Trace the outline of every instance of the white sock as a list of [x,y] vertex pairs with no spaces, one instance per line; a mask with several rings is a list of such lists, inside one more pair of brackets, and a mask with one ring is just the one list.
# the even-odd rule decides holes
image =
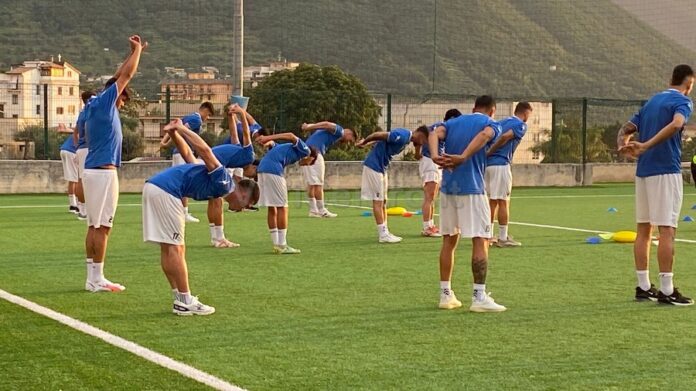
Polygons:
[[277,246],[278,244],[278,229],[274,228],[273,229],[269,229],[269,232],[271,236],[272,241],[274,246]]
[[185,209],[185,214],[187,214],[188,216],[189,212],[189,208],[187,207],[183,208]]
[[325,209],[324,200],[316,200],[317,209],[319,212],[323,212]]
[[449,281],[440,281],[440,285],[441,293],[444,294],[449,295],[449,294],[451,291],[451,282]]
[[177,300],[179,292],[178,289],[174,288],[173,290],[172,288],[172,293],[174,301],[175,300]]
[[508,226],[506,225],[499,225],[499,239],[502,240],[507,240],[508,236]]
[[651,284],[650,283],[649,274],[649,270],[636,270],[636,273],[638,281],[638,285],[643,291],[650,289]]
[[670,295],[674,292],[673,283],[673,273],[669,272],[671,273],[659,273],[660,283],[660,291],[664,294],[669,296]]
[[224,230],[224,226],[220,225],[222,226],[214,226],[214,228],[213,228],[215,236],[217,240],[221,240],[225,238]]
[[434,219],[431,218],[428,222],[427,222],[430,227],[434,227],[435,226]]
[[482,301],[486,294],[485,291],[485,284],[475,284],[474,282],[473,287],[473,298],[478,301]]
[[179,292],[177,296],[179,301],[187,305],[192,303],[192,297],[190,293],[191,292]]
[[423,230],[425,230],[431,226],[430,223],[430,221],[423,221],[422,226],[423,226]]
[[378,224],[377,226],[378,232],[380,236],[383,236],[389,233],[388,228],[386,223],[382,223],[384,224]]
[[91,272],[92,268],[93,260],[92,258],[86,258],[86,263],[87,279],[88,281],[92,281],[91,274],[92,276]]
[[91,271],[90,280],[93,282],[99,282],[103,280],[104,280],[103,269],[104,265],[103,261],[101,262],[93,262],[90,267]]
[[74,194],[70,194],[68,195],[70,206],[74,206],[73,207],[77,206],[77,199],[75,195]]
[[78,211],[80,215],[86,215],[85,206],[85,204],[80,202],[78,202],[78,207],[79,211]]
[[308,200],[310,212],[317,212],[317,200],[314,198],[309,198]]
[[278,234],[278,245],[282,246],[286,246],[287,245],[287,241],[286,237],[287,233],[287,229],[279,229],[277,230]]
[[217,240],[215,228],[215,225],[213,224],[209,224],[209,229],[211,240]]

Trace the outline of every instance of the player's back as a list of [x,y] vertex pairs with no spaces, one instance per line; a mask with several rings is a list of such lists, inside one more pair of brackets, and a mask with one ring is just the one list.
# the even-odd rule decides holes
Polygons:
[[278,144],[264,155],[259,164],[257,171],[260,173],[268,173],[283,176],[285,167],[294,163],[305,157],[310,155],[310,149],[302,140],[298,140],[296,144],[288,143]]
[[119,95],[116,82],[114,83],[96,97],[91,99],[87,110],[86,123],[86,138],[89,150],[85,163],[86,168],[96,168],[107,165],[120,166],[121,160],[122,136],[121,122],[116,104]]
[[502,134],[509,130],[513,132],[513,138],[508,141],[498,149],[491,154],[488,158],[487,164],[492,166],[497,165],[507,165],[511,163],[514,153],[519,145],[527,129],[524,121],[514,115],[506,118],[499,122]]
[[206,200],[224,196],[232,192],[235,186],[233,181],[225,169],[222,165],[210,173],[204,164],[197,164],[186,164],[170,167],[150,178],[147,182],[155,185],[178,198],[188,197],[197,200]]

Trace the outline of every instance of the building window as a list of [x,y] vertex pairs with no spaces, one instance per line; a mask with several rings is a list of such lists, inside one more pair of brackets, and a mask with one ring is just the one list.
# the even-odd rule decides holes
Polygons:
[[540,152],[538,151],[533,151],[532,156],[532,160],[539,160],[540,156]]
[[40,73],[41,73],[41,76],[51,76],[51,74],[50,69],[42,69]]
[[69,105],[68,108],[68,114],[74,114],[76,113],[76,109],[74,105]]
[[69,87],[69,94],[70,96],[74,96],[74,87]]
[[13,114],[12,117],[13,119],[17,119],[18,118],[18,114]]
[[211,99],[211,95],[208,95],[207,98],[209,102]]
[[[68,77],[72,77],[72,72],[70,71],[68,71],[67,74]],[[71,94],[72,96],[72,93]]]
[[56,114],[59,115],[63,115],[64,113],[64,108],[62,107],[57,107],[56,110]]
[[4,113],[5,109],[4,104],[0,104],[0,118],[4,118]]
[[41,105],[36,105],[36,115],[40,115],[41,113]]
[[41,94],[41,88],[40,88],[41,86],[40,85],[36,85],[36,94],[37,96]]
[[13,105],[17,105],[18,103],[18,95],[12,95],[12,103]]
[[57,95],[62,95],[62,87],[58,87],[57,90]]

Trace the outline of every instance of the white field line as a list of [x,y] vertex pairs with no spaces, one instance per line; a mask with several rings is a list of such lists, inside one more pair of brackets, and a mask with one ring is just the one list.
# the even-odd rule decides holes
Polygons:
[[243,391],[243,389],[214,376],[183,363],[175,360],[130,341],[117,336],[53,310],[0,289],[0,298],[63,324],[71,328],[104,341],[114,346],[129,352],[153,363],[176,372],[182,375],[213,388],[217,390],[234,391]]

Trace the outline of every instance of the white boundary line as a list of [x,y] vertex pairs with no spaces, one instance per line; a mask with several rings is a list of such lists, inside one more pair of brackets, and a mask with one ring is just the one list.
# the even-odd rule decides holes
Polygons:
[[137,344],[70,317],[0,289],[0,298],[63,324],[71,328],[104,341],[116,347],[127,351],[146,360],[165,368],[169,369],[189,378],[218,390],[231,391],[244,391],[243,389],[214,376]]

